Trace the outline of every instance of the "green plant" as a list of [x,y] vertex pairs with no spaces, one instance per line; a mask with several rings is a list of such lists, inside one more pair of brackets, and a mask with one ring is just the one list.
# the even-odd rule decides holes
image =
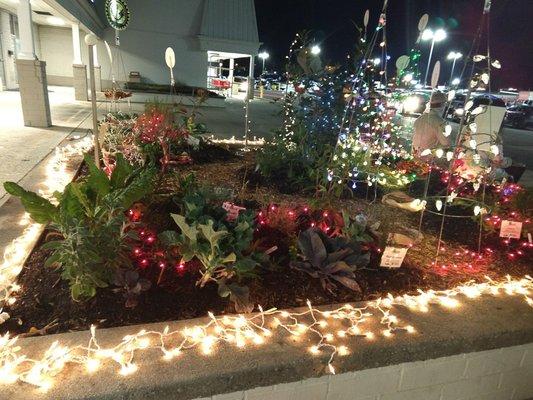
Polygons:
[[122,291],[125,299],[125,308],[133,308],[138,305],[139,297],[142,292],[149,290],[151,286],[151,282],[147,279],[141,278],[138,272],[133,270],[119,268],[112,283],[119,288],[113,290],[116,292]]
[[298,240],[298,246],[301,253],[302,261],[291,261],[291,267],[305,272],[314,278],[320,279],[323,288],[332,293],[336,287],[335,281],[354,291],[360,291],[361,289],[356,281],[354,272],[357,268],[367,266],[370,260],[370,255],[363,253],[361,247],[357,242],[349,240],[343,237],[330,238],[320,230],[315,228],[310,228],[300,234]]
[[121,154],[117,154],[115,167],[110,177],[96,167],[90,157],[85,158],[89,171],[87,177],[77,182],[73,182],[66,186],[63,193],[54,193],[58,205],[32,192],[27,191],[14,182],[4,183],[5,190],[12,195],[20,198],[26,210],[37,223],[50,224],[50,228],[60,233],[63,238],[45,244],[43,248],[54,251],[47,260],[45,266],[59,265],[62,269],[61,277],[69,282],[72,298],[77,301],[95,296],[97,288],[106,287],[111,283],[118,268],[125,265],[130,266],[128,238],[132,237],[124,212],[134,203],[152,192],[155,173],[154,169],[134,169]]
[[344,210],[342,212],[343,223],[343,227],[341,230],[341,235],[346,238],[352,241],[359,242],[372,242],[373,240],[372,236],[368,233],[367,228],[367,219],[362,213],[353,218]]
[[254,270],[259,264],[258,260],[253,255],[246,255],[245,252],[250,246],[253,234],[253,227],[246,217],[240,217],[229,232],[226,227],[215,229],[213,219],[207,219],[206,223],[195,222],[188,224],[184,215],[172,214],[173,219],[180,229],[180,233],[172,231],[163,232],[160,236],[162,242],[169,246],[178,246],[183,262],[187,262],[195,258],[202,264],[201,277],[196,284],[203,288],[211,280],[219,285],[219,294],[223,297],[229,297],[235,304],[237,311],[248,312],[253,308],[249,301],[249,289],[230,280],[235,279],[240,280],[244,278],[256,276]]
[[317,146],[313,143],[313,134],[305,128],[303,124],[298,123],[290,127],[289,131],[285,129],[279,130],[275,135],[273,140],[267,144],[257,156],[257,169],[268,182],[277,184],[282,192],[290,193],[302,190],[314,190],[320,185],[325,185],[326,175],[326,162],[329,158],[329,146],[325,145]]

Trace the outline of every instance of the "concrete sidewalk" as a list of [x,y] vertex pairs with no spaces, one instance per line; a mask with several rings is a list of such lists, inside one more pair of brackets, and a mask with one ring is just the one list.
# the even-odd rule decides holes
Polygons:
[[[49,91],[52,119],[54,126],[48,129],[24,127],[19,92],[13,91],[0,92],[0,146],[0,182],[11,181],[20,182],[48,155],[69,135],[78,133],[83,136],[91,126],[90,113],[90,103],[74,101],[73,88],[50,87]],[[7,197],[2,185],[0,189],[0,206],[4,203]]]
[[[245,129],[245,114],[244,103],[242,100],[226,99],[226,108],[198,108],[198,122],[204,123],[207,129],[218,138],[225,139],[230,138],[234,136],[239,139],[243,137]],[[249,117],[251,131],[250,136],[268,138],[272,137],[273,131],[281,126],[283,119],[281,114],[282,106],[279,102],[276,103],[268,99],[261,99],[257,98],[250,102]]]
[[[75,101],[73,88],[50,86],[49,91],[53,127],[47,129],[24,127],[19,92],[13,91],[0,92],[0,172],[0,182],[11,181],[19,182],[32,170],[62,141],[69,135],[85,135],[92,126],[92,122],[90,117],[91,107],[90,103]],[[244,133],[244,104],[242,100],[228,100],[225,108],[198,108],[198,120],[206,125],[209,131],[219,138],[242,137]],[[257,99],[250,103],[251,136],[264,137],[269,136],[272,130],[281,125],[280,105],[264,99]],[[132,104],[130,109],[123,103],[122,111],[142,112],[145,107],[140,104]],[[99,119],[107,112],[109,103],[99,102]],[[4,189],[0,186],[0,206],[6,201],[6,195]]]

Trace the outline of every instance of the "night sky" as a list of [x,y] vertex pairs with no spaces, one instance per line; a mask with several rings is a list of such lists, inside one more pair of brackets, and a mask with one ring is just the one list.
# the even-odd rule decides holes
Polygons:
[[[357,32],[355,24],[361,26],[365,10],[370,8],[370,20],[369,27],[375,28],[382,4],[382,0],[255,0],[260,40],[263,44],[263,49],[269,52],[270,58],[267,65],[281,70],[290,45],[296,33],[304,29],[312,31],[316,40],[321,42],[323,60],[332,63],[341,62],[349,52],[353,51]],[[442,62],[441,83],[450,75],[451,62],[446,60],[446,55],[452,50],[468,53],[482,13],[484,0],[389,0],[387,29],[389,52],[393,66],[398,56],[406,54],[416,41],[418,20],[425,12],[430,15],[429,28],[446,28],[449,37],[443,42],[436,44],[433,62],[438,59]],[[502,70],[493,73],[493,86],[503,88],[512,87],[533,90],[533,34],[531,29],[533,17],[533,0],[493,0],[491,16],[491,45],[492,57],[502,62]],[[424,71],[429,51],[429,41],[422,44],[421,70]]]

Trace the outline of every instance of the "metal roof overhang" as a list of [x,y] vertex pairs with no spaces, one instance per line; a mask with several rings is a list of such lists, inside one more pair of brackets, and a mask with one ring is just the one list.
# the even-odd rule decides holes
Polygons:
[[257,55],[261,42],[249,42],[232,40],[207,37],[200,35],[198,37],[200,49],[206,51],[211,51],[229,53],[235,53],[235,59],[239,55],[243,57],[253,56]]

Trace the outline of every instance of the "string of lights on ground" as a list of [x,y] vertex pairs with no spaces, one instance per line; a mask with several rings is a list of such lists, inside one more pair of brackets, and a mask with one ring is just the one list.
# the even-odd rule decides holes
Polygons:
[[[136,364],[136,357],[140,351],[160,351],[164,363],[178,358],[185,352],[198,351],[207,356],[216,351],[218,345],[226,344],[251,350],[258,346],[267,346],[272,337],[285,335],[294,346],[300,346],[305,339],[313,344],[307,349],[312,355],[328,357],[326,368],[331,373],[335,373],[335,360],[357,350],[347,344],[348,339],[355,337],[367,340],[389,339],[398,334],[416,334],[418,329],[407,321],[401,321],[395,313],[398,306],[406,307],[414,313],[428,313],[436,305],[451,310],[461,307],[461,295],[473,300],[484,295],[501,296],[521,296],[528,305],[533,307],[533,278],[527,276],[521,279],[506,278],[500,281],[494,281],[487,277],[484,283],[471,282],[448,290],[438,291],[419,291],[417,295],[389,296],[365,303],[363,306],[344,305],[334,310],[324,311],[314,307],[309,301],[305,310],[294,312],[274,309],[264,310],[260,307],[258,313],[247,316],[240,315],[216,317],[210,312],[208,322],[173,331],[168,327],[160,331],[142,330],[124,337],[122,341],[111,347],[104,347],[98,342],[95,326],[91,327],[91,337],[88,344],[68,346],[56,341],[42,355],[26,354],[18,343],[18,338],[6,334],[0,337],[0,383],[4,385],[25,382],[44,391],[49,390],[65,371],[66,366],[72,364],[83,366],[87,373],[94,373],[106,363],[116,363],[118,375],[133,375],[142,365]],[[0,268],[1,304],[11,304],[17,300],[12,294],[20,289],[15,281],[28,255],[43,229],[41,225],[34,223],[25,215],[20,222],[26,228],[21,236],[13,241],[6,249],[3,263]],[[41,194],[50,198],[55,191],[61,191],[71,179],[67,169],[69,159],[89,150],[92,144],[91,138],[86,138],[73,145],[58,149],[46,165],[46,179]],[[377,323],[380,328],[371,328]]]
[[[167,326],[161,331],[142,330],[124,337],[120,343],[110,347],[103,347],[98,343],[95,326],[91,327],[91,337],[88,344],[69,347],[56,341],[38,359],[24,353],[17,343],[17,338],[12,338],[7,334],[0,338],[0,383],[11,384],[21,381],[33,385],[44,391],[50,389],[68,364],[82,365],[89,374],[95,373],[103,364],[108,362],[117,364],[119,374],[123,376],[134,374],[141,366],[134,361],[140,351],[156,350],[161,352],[162,361],[167,362],[178,358],[187,351],[198,351],[206,357],[216,351],[217,346],[224,343],[242,348],[267,345],[271,337],[285,332],[291,339],[288,343],[297,343],[305,338],[314,342],[307,350],[315,356],[329,354],[327,369],[330,373],[335,374],[335,356],[343,357],[356,350],[345,344],[347,338],[356,337],[366,340],[376,340],[380,337],[386,339],[398,334],[416,334],[416,327],[400,320],[394,313],[396,306],[403,306],[414,312],[429,313],[432,305],[438,305],[447,309],[461,308],[460,294],[474,300],[483,295],[494,295],[522,296],[529,306],[533,306],[533,300],[530,296],[533,289],[533,279],[528,276],[520,280],[506,279],[497,283],[489,279],[484,283],[469,283],[450,290],[421,292],[417,295],[390,296],[372,301],[361,307],[357,307],[347,304],[330,311],[321,311],[308,302],[307,309],[297,312],[259,309],[259,313],[249,316],[240,315],[217,317],[210,313],[208,322],[172,331]],[[371,321],[379,321],[382,330],[369,330],[366,324]]]
[[[40,224],[32,222],[28,214],[25,213],[18,224],[26,227],[23,233],[4,249],[4,261],[0,266],[0,308],[2,304],[13,304],[15,298],[10,294],[17,291],[21,288],[14,282],[22,269],[28,255],[35,244],[44,227]],[[45,179],[42,183],[42,188],[38,193],[54,202],[53,194],[57,191],[62,192],[73,176],[67,172],[68,163],[73,157],[81,155],[88,151],[92,148],[93,142],[91,137],[86,137],[74,144],[56,148],[55,152],[45,165]]]

